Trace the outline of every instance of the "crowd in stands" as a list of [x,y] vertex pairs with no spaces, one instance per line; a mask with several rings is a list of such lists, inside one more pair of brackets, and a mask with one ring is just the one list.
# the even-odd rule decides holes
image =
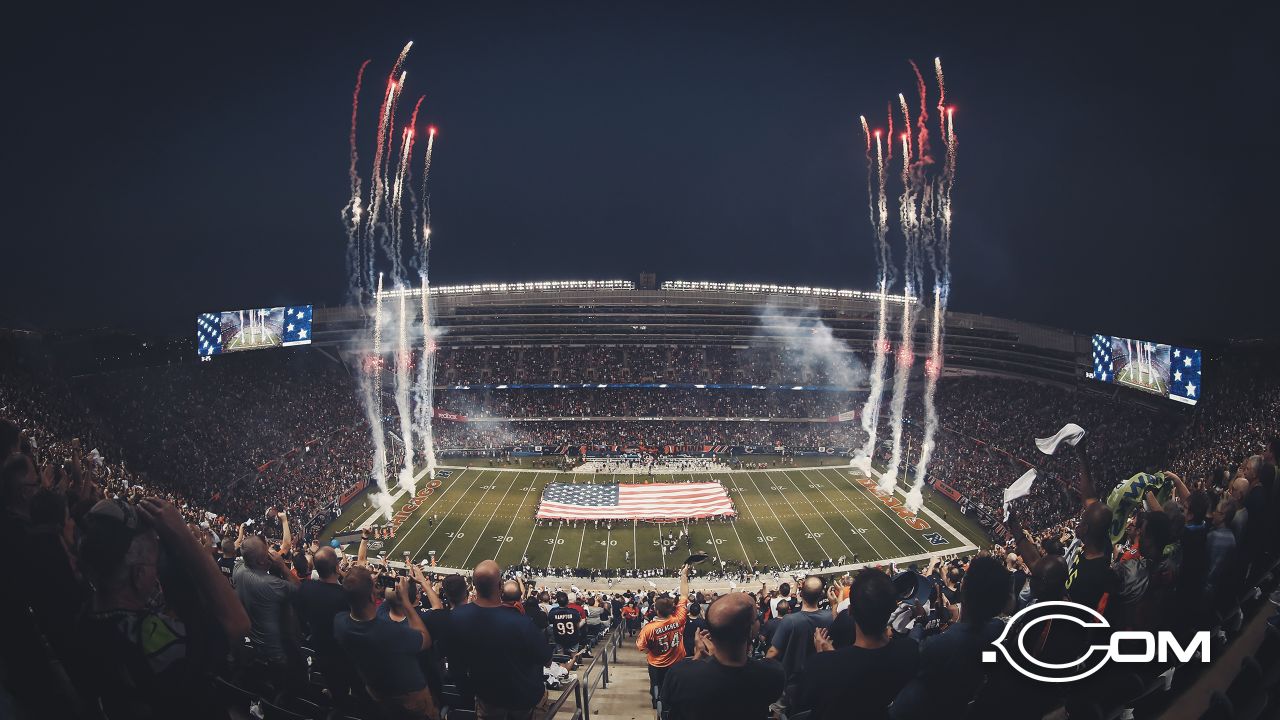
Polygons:
[[857,362],[852,354],[820,363],[804,352],[776,345],[765,345],[742,348],[720,346],[666,345],[595,346],[551,346],[469,348],[442,346],[437,357],[437,380],[443,385],[465,385],[515,383],[683,383],[838,385],[847,375],[846,369]]
[[851,393],[808,391],[648,389],[594,388],[584,389],[464,391],[437,391],[435,398],[437,407],[468,416],[507,417],[583,416],[628,417],[703,416],[732,417],[827,418],[854,407],[855,400]]
[[[1014,503],[1003,541],[981,553],[890,573],[874,567],[833,579],[815,567],[787,586],[721,594],[694,591],[684,571],[675,593],[654,585],[593,595],[524,584],[486,560],[469,577],[428,578],[418,567],[396,570],[291,535],[288,521],[338,491],[368,450],[342,366],[307,365],[308,373],[258,373],[227,363],[64,383],[46,359],[16,343],[0,363],[0,500],[14,581],[2,596],[4,705],[22,717],[130,718],[223,717],[257,699],[311,716],[337,710],[359,717],[435,718],[445,705],[473,706],[480,717],[528,717],[547,701],[547,684],[590,653],[590,642],[613,623],[634,632],[651,669],[655,700],[671,718],[764,717],[771,710],[823,718],[858,714],[903,719],[949,715],[1034,717],[1061,703],[1101,702],[1118,674],[1046,687],[979,659],[1015,610],[1063,598],[1103,612],[1113,630],[1169,630],[1179,637],[1227,624],[1248,589],[1272,576],[1280,533],[1280,486],[1276,483],[1277,394],[1266,369],[1224,370],[1220,395],[1207,397],[1190,417],[1158,414],[1104,396],[993,379],[946,380],[939,391],[944,427],[935,473],[993,511],[1000,503],[983,488],[1005,486],[1027,462],[1045,470],[1042,493]],[[1140,470],[1165,470],[1167,497],[1145,496],[1129,506],[1107,502],[1109,488]],[[1031,650],[1047,661],[1076,657],[1096,639],[1055,624]],[[1090,429],[1084,442],[1052,458],[1038,454],[1030,440],[1070,420]],[[736,433],[742,429],[651,424],[623,430],[656,445],[645,433]],[[584,426],[551,431],[576,444],[581,430],[618,443],[625,439]],[[1158,676],[1167,663],[1131,668],[1141,679]]]

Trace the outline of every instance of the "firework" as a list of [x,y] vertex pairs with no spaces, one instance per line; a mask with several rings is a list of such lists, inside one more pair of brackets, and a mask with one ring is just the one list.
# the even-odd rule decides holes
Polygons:
[[[366,59],[358,69],[352,100],[351,124],[349,138],[349,171],[350,197],[348,203],[342,208],[341,215],[347,233],[347,263],[349,269],[362,266],[359,232],[362,220],[361,189],[361,180],[358,169],[357,123],[358,119],[359,99],[364,73],[371,60]],[[349,273],[352,284],[349,289],[352,295],[359,297],[360,290],[357,284],[364,274]]]
[[411,381],[410,377],[411,351],[408,339],[408,317],[407,294],[403,289],[399,295],[400,305],[397,352],[396,353],[396,376],[395,395],[404,451],[404,461],[399,477],[399,486],[411,496],[416,490],[414,482],[413,421],[410,408]]

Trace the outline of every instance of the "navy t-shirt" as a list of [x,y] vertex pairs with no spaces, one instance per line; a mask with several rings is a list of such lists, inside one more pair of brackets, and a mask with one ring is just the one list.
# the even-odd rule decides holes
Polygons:
[[425,689],[426,681],[417,657],[422,645],[422,634],[412,628],[407,622],[395,622],[389,618],[384,605],[370,622],[354,620],[348,612],[334,616],[334,637],[340,647],[344,649],[360,672],[367,686],[378,696],[394,696]]
[[551,660],[551,648],[531,619],[506,607],[481,607],[472,603],[455,609],[451,616],[453,642],[449,650],[450,670],[465,688],[488,703],[516,709],[533,708],[544,696],[543,670]]
[[578,628],[581,617],[577,610],[570,607],[555,607],[548,614],[548,622],[554,633],[557,643],[563,647],[571,647],[577,645],[579,641],[579,632]]

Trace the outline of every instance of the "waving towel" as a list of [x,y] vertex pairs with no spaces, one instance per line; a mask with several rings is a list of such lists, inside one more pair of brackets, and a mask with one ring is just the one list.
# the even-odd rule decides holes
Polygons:
[[1073,423],[1068,423],[1053,436],[1046,438],[1038,438],[1034,441],[1041,452],[1048,455],[1053,455],[1061,443],[1065,442],[1074,446],[1086,435],[1086,431],[1078,425]]
[[1009,508],[1011,501],[1028,495],[1037,476],[1037,471],[1033,468],[1028,470],[1010,486],[1004,491],[1003,504],[1005,512],[1004,517],[1004,521],[1008,522],[1009,516]]

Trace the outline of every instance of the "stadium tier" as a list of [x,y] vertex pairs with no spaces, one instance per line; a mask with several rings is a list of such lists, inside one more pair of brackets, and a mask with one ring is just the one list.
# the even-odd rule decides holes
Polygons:
[[[433,321],[440,330],[441,355],[460,348],[594,346],[620,355],[625,348],[668,344],[707,349],[712,353],[733,354],[764,344],[780,345],[812,331],[818,321],[853,352],[869,352],[874,337],[878,302],[875,295],[858,291],[726,283],[666,282],[658,289],[639,289],[621,281],[594,281],[595,287],[571,286],[567,283],[496,284],[434,288],[429,302]],[[1089,367],[1090,336],[1008,319],[949,312],[946,325],[946,365],[951,368],[1005,373],[1073,384]],[[368,310],[347,307],[315,309],[314,344],[345,349],[359,345]],[[539,378],[532,370],[522,375],[529,381],[593,382],[603,376],[596,370],[575,378],[561,373]],[[514,381],[489,373],[473,379],[445,371],[437,377],[442,384],[459,384],[489,380]],[[695,373],[696,367],[675,362],[664,373]],[[917,326],[918,348],[926,347],[927,324]],[[642,381],[643,377],[624,373],[612,382]],[[895,317],[903,301],[900,297],[888,305]],[[409,304],[419,318],[418,302]]]

